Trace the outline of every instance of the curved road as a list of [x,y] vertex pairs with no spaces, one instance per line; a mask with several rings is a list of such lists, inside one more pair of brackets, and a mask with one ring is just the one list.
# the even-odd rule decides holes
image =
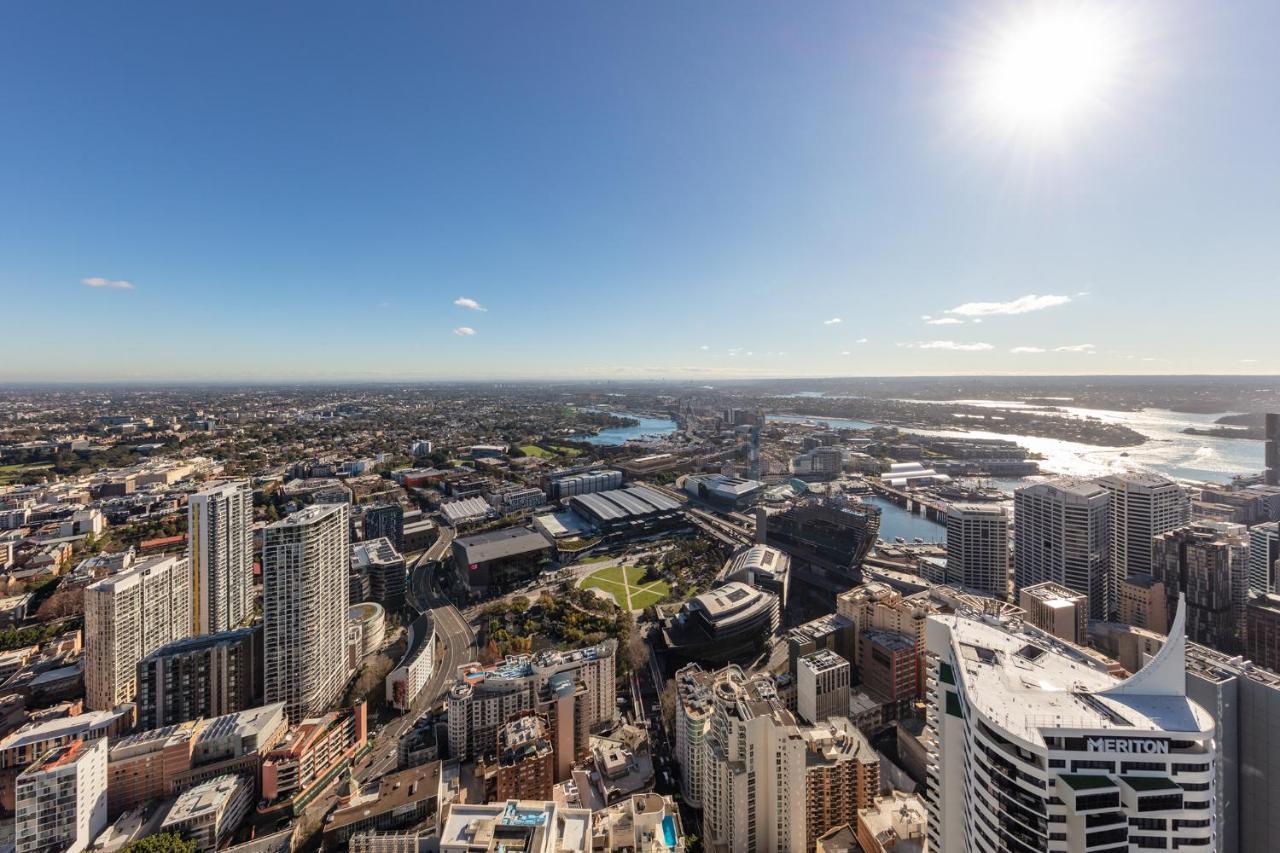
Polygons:
[[475,635],[461,614],[439,590],[434,577],[434,565],[448,554],[454,535],[453,528],[442,527],[438,540],[426,551],[421,553],[412,563],[407,596],[410,605],[420,611],[429,609],[435,627],[437,654],[433,673],[414,701],[410,710],[386,725],[373,741],[367,762],[357,769],[356,778],[362,783],[395,770],[399,741],[423,713],[441,701],[452,684],[458,666],[476,659]]

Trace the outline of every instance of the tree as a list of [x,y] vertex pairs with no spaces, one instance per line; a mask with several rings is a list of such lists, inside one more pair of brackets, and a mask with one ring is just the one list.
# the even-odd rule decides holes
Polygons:
[[660,694],[659,699],[660,710],[664,725],[668,731],[674,730],[676,719],[676,710],[677,694],[674,679],[669,679]]
[[179,834],[172,832],[167,832],[148,836],[142,839],[130,843],[122,849],[122,853],[196,853],[198,847],[194,841],[183,839]]
[[649,658],[649,649],[639,628],[634,618],[628,614],[625,617],[630,624],[625,627],[626,638],[624,650],[625,659],[632,670],[641,670],[647,665]]

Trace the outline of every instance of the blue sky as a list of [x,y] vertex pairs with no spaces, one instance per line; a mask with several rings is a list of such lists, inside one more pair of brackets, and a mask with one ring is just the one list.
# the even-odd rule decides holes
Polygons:
[[0,341],[0,380],[449,378],[651,376],[891,375],[945,373],[1280,373],[1280,156],[1280,57],[1272,50],[1280,3],[1127,2],[1128,64],[1100,111],[1050,143],[1011,138],[974,113],[966,76],[976,46],[1024,3],[745,3],[5,4],[0,11]]

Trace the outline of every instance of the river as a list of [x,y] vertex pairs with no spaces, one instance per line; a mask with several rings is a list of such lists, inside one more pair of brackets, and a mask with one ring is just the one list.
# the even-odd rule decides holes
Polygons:
[[591,444],[607,446],[617,446],[633,440],[662,438],[675,432],[677,423],[669,419],[650,417],[628,412],[608,412],[614,416],[637,420],[638,424],[630,426],[606,428],[594,435],[576,436],[575,440]]

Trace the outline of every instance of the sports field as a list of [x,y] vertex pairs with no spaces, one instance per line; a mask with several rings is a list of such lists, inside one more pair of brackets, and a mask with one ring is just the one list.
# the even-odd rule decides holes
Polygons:
[[612,595],[614,599],[624,610],[641,610],[660,600],[669,593],[669,585],[663,580],[643,582],[645,570],[638,566],[612,566],[595,571],[583,579],[581,586],[588,589],[597,588]]

